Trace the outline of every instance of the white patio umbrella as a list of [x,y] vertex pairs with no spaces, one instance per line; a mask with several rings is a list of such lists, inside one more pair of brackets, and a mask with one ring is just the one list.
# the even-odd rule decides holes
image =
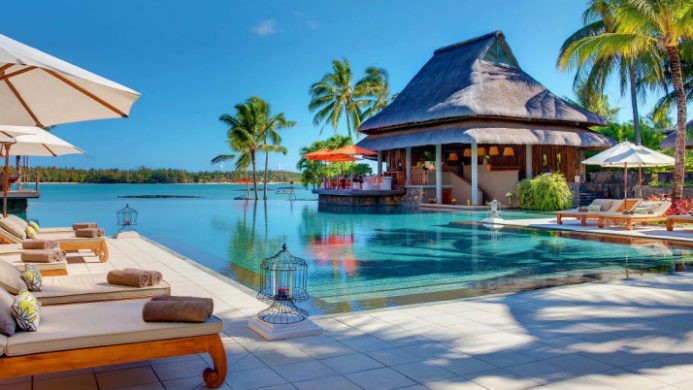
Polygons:
[[[0,142],[3,146],[2,152],[5,158],[5,162],[3,182],[3,217],[6,217],[9,182],[9,155],[36,156],[56,156],[70,154],[82,154],[86,152],[62,139],[40,128],[34,127],[10,126],[0,126]],[[11,138],[3,134],[10,134],[15,136]]]
[[44,127],[58,124],[88,120],[127,117],[134,102],[139,98],[140,94],[133,90],[64,61],[0,34],[0,124]]
[[[627,200],[627,186],[628,182],[627,171],[628,167],[635,167],[639,168],[654,167],[672,166],[675,162],[674,158],[657,151],[648,148],[641,145],[637,145],[627,141],[624,141],[592,157],[582,161],[582,164],[589,165],[596,165],[604,167],[624,167],[624,195]],[[642,186],[642,176],[640,173],[640,186]]]

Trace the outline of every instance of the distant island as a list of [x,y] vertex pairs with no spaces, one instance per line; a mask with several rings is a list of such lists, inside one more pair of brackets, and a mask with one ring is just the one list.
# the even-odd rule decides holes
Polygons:
[[[205,171],[193,172],[177,169],[160,169],[140,168],[131,170],[111,169],[89,169],[46,167],[31,167],[29,177],[33,178],[38,171],[40,182],[71,183],[104,183],[153,184],[202,183],[228,183],[250,178],[250,173],[235,171],[230,172],[214,171]],[[300,182],[300,173],[287,171],[279,171],[269,170],[269,182]],[[258,181],[262,179],[258,175]]]

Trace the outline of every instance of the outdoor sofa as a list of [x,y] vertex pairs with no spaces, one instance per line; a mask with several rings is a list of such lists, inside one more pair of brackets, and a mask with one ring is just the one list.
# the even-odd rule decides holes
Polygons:
[[633,208],[633,214],[615,213],[599,213],[598,218],[598,228],[604,228],[607,224],[624,225],[627,230],[632,230],[634,224],[646,225],[653,222],[663,222],[667,220],[666,213],[671,206],[671,201],[640,201]]
[[214,368],[206,368],[202,374],[204,381],[209,388],[218,388],[224,383],[227,368],[226,357],[220,335],[224,323],[214,315],[204,323],[146,322],[142,319],[143,306],[148,300],[115,301],[46,306],[41,307],[41,322],[36,332],[18,332],[9,337],[0,334],[0,378],[7,378],[66,371],[200,353],[209,353]]
[[[621,212],[628,209],[637,203],[638,199],[634,200],[629,199],[627,203],[625,200],[601,199],[594,199],[589,206],[586,207],[587,211],[579,211],[580,208],[569,210],[556,212],[556,221],[559,225],[563,224],[563,218],[575,218],[579,220],[582,226],[587,226],[587,219],[598,219],[598,212]],[[591,211],[588,209],[599,207],[598,211],[595,210]]]

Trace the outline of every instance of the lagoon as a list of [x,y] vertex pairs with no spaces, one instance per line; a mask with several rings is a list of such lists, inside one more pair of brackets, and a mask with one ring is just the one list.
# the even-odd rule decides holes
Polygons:
[[[41,186],[42,198],[31,201],[27,214],[45,226],[62,226],[77,221],[94,221],[105,227],[109,234],[117,232],[116,211],[128,204],[139,212],[138,232],[252,289],[257,287],[259,263],[263,258],[274,255],[285,242],[293,254],[307,258],[309,265],[309,288],[313,298],[304,305],[313,314],[351,311],[446,299],[586,280],[607,275],[624,277],[626,268],[638,272],[668,270],[676,259],[689,255],[689,250],[655,245],[637,246],[562,237],[554,233],[529,229],[504,229],[497,231],[472,223],[486,217],[486,212],[428,212],[347,214],[319,211],[315,195],[304,189],[297,190],[297,201],[289,202],[287,194],[274,194],[275,190],[287,185],[271,185],[270,198],[266,203],[232,199],[245,193],[245,185],[170,184],[49,184]],[[191,199],[125,199],[118,196],[155,195],[199,196]],[[525,218],[538,215],[519,211],[505,211],[504,218]]]

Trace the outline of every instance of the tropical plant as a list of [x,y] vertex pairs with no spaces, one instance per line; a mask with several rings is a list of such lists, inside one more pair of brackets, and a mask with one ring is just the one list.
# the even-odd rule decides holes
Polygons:
[[522,180],[518,185],[518,195],[521,208],[542,211],[551,211],[567,209],[572,206],[573,195],[565,179],[562,174],[553,173],[546,173],[531,179]]
[[611,121],[614,116],[604,107],[603,94],[607,81],[612,74],[617,74],[622,96],[628,90],[630,95],[636,144],[641,144],[640,127],[640,120],[638,108],[638,94],[643,94],[645,86],[654,87],[662,84],[664,78],[660,58],[662,54],[658,51],[644,51],[638,54],[620,52],[606,53],[595,43],[618,31],[617,0],[591,0],[583,15],[584,26],[570,36],[562,45],[557,63],[559,68],[565,71],[575,69],[574,87],[579,100],[589,109],[593,110]]
[[315,113],[313,120],[315,126],[323,123],[322,131],[325,125],[330,125],[336,133],[342,116],[346,123],[347,134],[351,137],[353,132],[357,130],[362,120],[375,114],[388,104],[389,94],[388,75],[384,69],[375,67],[367,67],[365,76],[354,85],[352,70],[348,60],[345,58],[341,60],[332,60],[332,71],[324,76],[321,80],[311,85],[309,90],[311,97],[308,110]]
[[606,32],[597,36],[590,36],[580,39],[580,43],[574,45],[573,49],[581,60],[592,57],[596,60],[617,56],[633,59],[664,52],[665,66],[669,68],[677,107],[677,127],[674,181],[672,194],[675,199],[681,199],[683,192],[683,183],[685,171],[686,123],[686,96],[680,50],[693,35],[693,3],[689,0],[616,0],[612,1],[616,27],[613,32]]

